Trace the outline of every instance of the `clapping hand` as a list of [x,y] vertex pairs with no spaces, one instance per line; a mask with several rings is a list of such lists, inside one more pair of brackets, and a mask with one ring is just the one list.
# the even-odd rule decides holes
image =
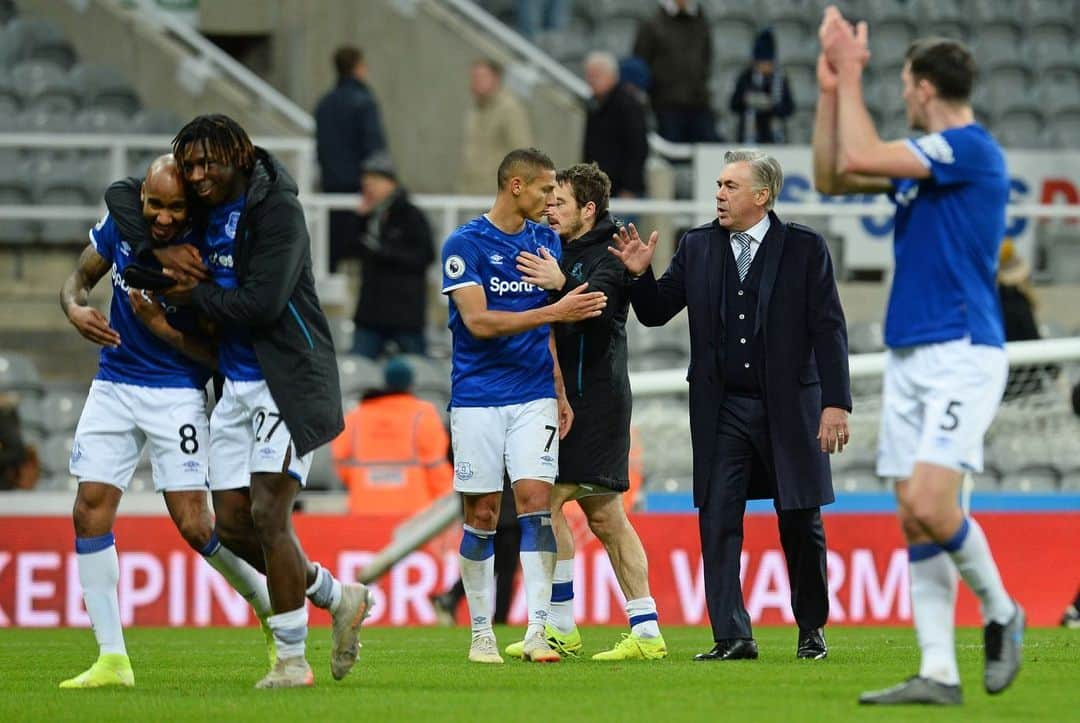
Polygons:
[[870,57],[868,42],[868,26],[864,20],[854,26],[846,20],[834,5],[826,8],[822,23],[819,29],[819,36],[826,61],[832,69],[838,69],[845,65],[854,64],[864,68]]

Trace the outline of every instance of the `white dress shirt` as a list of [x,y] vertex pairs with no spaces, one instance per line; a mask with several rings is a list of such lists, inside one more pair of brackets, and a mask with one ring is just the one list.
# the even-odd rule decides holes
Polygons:
[[[750,250],[751,264],[771,224],[770,218],[767,213],[758,223],[743,232],[749,234],[753,239],[750,245]],[[730,232],[730,243],[734,255],[737,260],[741,252],[741,245],[735,236],[736,232]]]

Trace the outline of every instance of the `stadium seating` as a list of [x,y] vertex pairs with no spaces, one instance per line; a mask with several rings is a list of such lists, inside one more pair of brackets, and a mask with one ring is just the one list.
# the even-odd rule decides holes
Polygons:
[[[1080,115],[1062,117],[1069,127],[1063,135],[1045,129],[1059,123],[1050,111],[1041,118],[1039,98],[1027,92],[1019,101],[1028,115],[1000,117],[1017,102],[1016,89],[1035,90],[1050,83],[1048,72],[1062,72],[1068,77],[1066,95],[1074,98],[1080,90],[1080,58],[1072,47],[1080,26],[1075,3],[1064,0],[861,0],[841,4],[849,16],[869,20],[872,55],[868,72],[878,78],[879,91],[874,95],[880,112],[874,115],[889,136],[907,135],[899,93],[899,70],[907,45],[913,38],[928,35],[951,37],[973,44],[982,79],[994,88],[978,117],[1011,146],[1026,148],[1052,147],[1080,142]],[[809,108],[815,93],[816,79],[812,72],[817,50],[816,31],[825,2],[816,0],[796,3],[755,0],[712,0],[702,3],[711,23],[714,52],[712,100],[721,127],[730,127],[728,101],[735,75],[748,60],[754,33],[768,25],[776,32],[779,63],[788,70],[797,107]],[[607,49],[622,58],[630,54],[640,20],[655,12],[655,3],[638,0],[605,0],[601,2],[575,3],[575,18],[564,32],[547,33],[537,43],[574,72],[581,74],[581,60],[588,50]],[[799,115],[789,121],[789,142],[808,143],[813,113]],[[478,3],[512,26],[513,6],[504,0],[482,0]]]
[[[0,3],[0,88],[0,132],[31,133],[174,133],[180,122],[172,113],[142,109],[138,96],[120,70],[94,63],[81,63],[60,27],[46,20],[11,16],[12,2]],[[8,149],[0,149],[4,162],[0,164],[0,205],[91,205],[97,202],[110,178],[107,163],[56,168],[52,162],[62,157],[72,159],[71,151],[31,151],[11,157]],[[81,220],[28,221],[15,219],[0,221],[0,244],[12,245],[84,243],[87,223]],[[141,176],[149,159],[147,154],[132,154],[131,164]],[[107,160],[105,149],[96,154],[98,162]]]

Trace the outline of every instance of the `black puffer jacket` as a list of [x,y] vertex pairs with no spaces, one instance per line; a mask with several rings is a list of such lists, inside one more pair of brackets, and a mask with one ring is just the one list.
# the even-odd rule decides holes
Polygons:
[[[258,147],[257,159],[246,193],[245,207],[237,226],[234,259],[239,287],[227,290],[210,283],[199,284],[192,293],[192,302],[199,311],[216,324],[248,327],[263,376],[293,438],[298,454],[303,455],[334,439],[344,428],[338,372],[328,323],[317,298],[311,264],[310,241],[296,184],[279,161]],[[141,259],[150,253],[148,229],[122,220],[142,217],[131,209],[142,207],[139,198],[140,180],[131,178],[114,183],[106,193],[106,203],[122,234]]]

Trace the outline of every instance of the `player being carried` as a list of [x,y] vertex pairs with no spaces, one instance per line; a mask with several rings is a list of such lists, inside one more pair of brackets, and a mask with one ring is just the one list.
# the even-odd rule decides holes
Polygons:
[[[80,480],[73,512],[78,570],[85,604],[99,647],[99,658],[87,671],[60,684],[60,688],[88,688],[135,684],[125,645],[117,597],[119,567],[113,529],[120,498],[130,482],[144,445],[149,447],[155,489],[162,492],[169,513],[182,536],[250,602],[266,631],[271,609],[265,581],[249,564],[222,545],[213,527],[206,496],[209,441],[205,388],[210,373],[203,365],[168,346],[137,321],[135,309],[155,306],[123,281],[124,270],[135,261],[134,248],[121,240],[115,219],[107,214],[90,232],[90,242],[61,290],[61,304],[66,316],[84,338],[102,346],[99,365],[75,433],[69,472]],[[188,204],[180,172],[171,154],[156,159],[137,188],[144,217],[154,244],[163,246],[193,243]],[[88,292],[108,273],[113,287],[109,320],[87,304]],[[194,331],[195,319],[192,310],[158,307],[153,311],[179,330]],[[207,345],[196,344],[187,351],[205,362],[213,360]]]
[[562,252],[556,232],[539,224],[555,188],[554,163],[537,149],[518,149],[505,156],[497,172],[498,191],[492,210],[456,229],[443,248],[443,293],[449,295],[449,324],[453,337],[451,432],[455,464],[454,488],[464,496],[464,532],[460,548],[460,566],[473,628],[468,660],[483,663],[502,663],[491,624],[494,540],[505,470],[511,481],[521,528],[520,554],[529,616],[522,654],[525,661],[555,662],[561,659],[544,638],[557,548],[551,525],[550,494],[557,472],[559,440],[569,431],[573,416],[555,359],[554,339],[548,324],[559,321],[579,321],[601,315],[606,302],[604,293],[586,292],[584,283],[550,306],[546,291],[524,280],[514,264],[521,251],[539,255],[544,248],[557,260]]
[[[668,650],[659,629],[656,603],[650,594],[646,553],[638,536],[626,515],[620,495],[629,489],[631,394],[628,372],[625,326],[629,307],[629,277],[621,261],[607,250],[618,227],[609,211],[610,179],[594,164],[578,164],[558,173],[553,205],[548,208],[549,223],[566,246],[561,263],[548,254],[521,253],[518,266],[528,280],[559,295],[583,282],[606,295],[608,304],[599,318],[554,326],[560,366],[574,413],[574,424],[560,447],[559,480],[552,492],[552,517],[558,548],[547,633],[548,642],[560,653],[576,654],[583,645],[573,614],[574,537],[561,510],[564,504],[575,499],[586,515],[589,526],[607,551],[626,603],[625,609],[631,629],[612,649],[595,654],[592,659],[606,661],[665,658]],[[507,654],[519,658],[523,647],[521,642],[508,645]]]
[[822,193],[888,193],[896,204],[894,252],[895,269],[885,322],[886,362],[877,474],[895,479],[900,523],[908,545],[913,617],[922,656],[919,674],[891,688],[862,694],[861,704],[960,704],[962,700],[954,643],[954,615],[957,571],[980,599],[984,621],[985,687],[990,694],[1004,691],[1019,671],[1025,615],[1006,591],[982,529],[957,503],[964,473],[982,470],[983,438],[999,406],[1007,375],[1003,327],[995,282],[999,246],[1004,236],[1009,179],[1002,151],[990,134],[974,120],[970,99],[976,69],[971,53],[960,42],[939,38],[918,39],[908,49],[900,79],[909,125],[926,136],[886,143],[879,138],[862,98],[861,75],[869,56],[866,23],[854,27],[832,6],[828,7],[820,31],[823,52],[818,61],[819,94],[813,141],[815,185]]

